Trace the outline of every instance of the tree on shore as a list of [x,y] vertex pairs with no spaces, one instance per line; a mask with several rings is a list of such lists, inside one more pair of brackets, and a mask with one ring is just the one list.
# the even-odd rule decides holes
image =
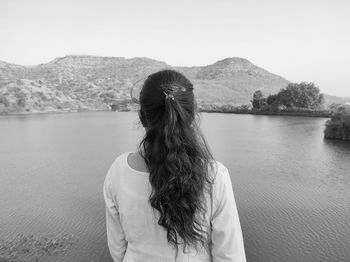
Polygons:
[[255,109],[259,110],[263,109],[266,105],[267,104],[266,99],[263,94],[261,90],[258,90],[254,92],[253,96],[252,105],[253,109]]
[[314,109],[319,109],[324,102],[323,94],[321,94],[319,88],[314,85],[314,83],[300,82],[302,83],[291,83],[285,88],[281,89],[281,91],[277,94],[279,98],[279,103],[289,108],[293,109],[297,108]]
[[327,120],[326,125],[326,129],[325,127],[324,134],[325,138],[335,139],[346,140],[350,140],[350,105],[340,105],[339,104],[337,108],[334,107],[337,105],[334,105],[332,110],[332,114],[331,119]]

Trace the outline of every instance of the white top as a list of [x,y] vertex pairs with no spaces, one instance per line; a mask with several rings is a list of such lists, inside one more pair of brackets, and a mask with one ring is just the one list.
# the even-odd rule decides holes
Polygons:
[[176,261],[187,262],[245,262],[246,260],[240,223],[229,174],[227,168],[217,160],[217,170],[211,194],[206,193],[207,218],[211,228],[207,230],[211,237],[208,245],[199,252],[191,249],[184,254],[180,244],[177,257],[175,260],[175,249],[167,241],[166,230],[157,223],[159,217],[158,212],[151,207],[148,201],[151,191],[151,186],[149,182],[149,173],[138,171],[130,167],[127,161],[128,155],[132,152],[126,152],[115,159],[106,176],[103,189],[106,206],[106,215],[107,237],[109,249],[114,262],[172,262]]

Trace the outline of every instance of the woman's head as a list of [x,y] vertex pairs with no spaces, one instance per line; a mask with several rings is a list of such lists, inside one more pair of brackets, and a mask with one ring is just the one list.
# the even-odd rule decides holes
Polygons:
[[140,120],[145,128],[150,128],[164,124],[168,121],[172,121],[175,119],[165,119],[166,116],[170,116],[166,113],[170,106],[179,114],[181,114],[181,118],[189,124],[195,119],[195,104],[192,84],[185,76],[178,72],[173,70],[162,70],[147,77],[140,94]]
[[140,144],[139,152],[143,157],[150,172],[149,180],[152,187],[152,191],[149,199],[150,205],[160,213],[158,223],[166,230],[168,242],[176,247],[182,243],[184,249],[188,246],[198,247],[199,244],[205,245],[209,225],[205,224],[206,206],[204,202],[204,192],[212,182],[209,173],[210,168],[213,163],[211,153],[195,121],[196,109],[192,83],[180,73],[172,70],[165,70],[150,75],[146,80],[140,93],[140,119],[146,130],[146,134]]

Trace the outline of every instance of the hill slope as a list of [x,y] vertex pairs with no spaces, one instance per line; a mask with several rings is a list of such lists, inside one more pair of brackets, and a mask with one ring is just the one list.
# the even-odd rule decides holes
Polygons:
[[46,112],[51,111],[107,110],[111,108],[118,110],[130,109],[133,105],[130,101],[130,90],[135,82],[158,70],[170,68],[183,72],[194,84],[196,97],[200,106],[207,104],[227,104],[236,105],[249,103],[254,91],[260,89],[266,94],[275,93],[288,84],[287,80],[263,69],[242,58],[228,58],[217,62],[211,65],[194,67],[173,67],[163,62],[147,58],[135,58],[127,59],[120,57],[101,57],[85,56],[68,56],[56,59],[48,63],[29,67],[0,62],[0,113]]

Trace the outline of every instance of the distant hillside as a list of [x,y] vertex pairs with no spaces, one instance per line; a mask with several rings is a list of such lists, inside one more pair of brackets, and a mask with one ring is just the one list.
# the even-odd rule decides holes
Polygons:
[[342,104],[350,102],[350,97],[340,97],[324,94],[325,102],[326,106],[333,104]]
[[192,80],[196,88],[197,99],[204,103],[220,103],[236,105],[251,103],[250,102],[253,92],[259,89],[266,94],[274,93],[278,91],[282,88],[288,85],[289,81],[277,75],[271,73],[253,64],[247,60],[242,58],[227,58],[211,65],[198,67],[176,67],[176,69],[182,72]]
[[135,58],[127,59],[120,57],[71,56],[58,58],[48,63],[28,67],[6,63],[0,61],[0,113],[12,113],[62,111],[103,110],[127,110],[132,109],[133,105],[130,100],[130,89],[135,82],[156,71],[167,68],[173,68],[184,73],[195,84],[195,94],[201,108],[214,103],[220,105],[224,104],[237,105],[249,103],[254,91],[258,89],[262,90],[266,95],[277,92],[289,83],[286,79],[265,70],[242,58],[228,58],[217,62],[211,65],[196,67],[173,67],[163,62],[147,58]]
[[67,56],[62,58],[58,58],[46,64],[41,64],[37,66],[27,67],[10,64],[3,62],[0,63],[0,112],[19,113],[24,112],[71,111],[94,110],[110,110],[112,105],[125,109],[130,106],[130,88],[135,81],[147,75],[160,69],[170,67],[165,63],[146,58],[134,58],[130,59],[109,57],[81,56]]

